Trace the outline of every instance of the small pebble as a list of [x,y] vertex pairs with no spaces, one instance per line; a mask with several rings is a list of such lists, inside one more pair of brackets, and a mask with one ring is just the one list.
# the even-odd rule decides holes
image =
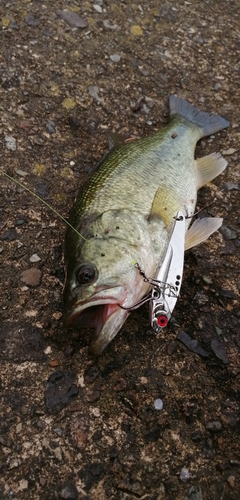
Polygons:
[[41,259],[37,254],[33,254],[30,258],[31,259],[29,259],[31,263],[35,263],[40,261]]
[[112,54],[111,56],[110,54],[110,59],[114,62],[119,62],[121,58],[120,55],[116,54]]
[[185,482],[190,478],[190,474],[187,468],[186,469],[185,467],[181,469],[180,474],[180,479],[184,482]]
[[88,87],[88,92],[91,97],[93,97],[94,101],[95,99],[97,103],[99,103],[103,100],[102,99],[99,95],[99,87],[97,85],[93,85]]
[[225,240],[232,240],[237,238],[237,232],[229,227],[224,225],[222,225],[219,230],[223,236]]
[[106,29],[115,30],[119,30],[121,29],[120,26],[119,26],[116,24],[112,24],[108,21],[110,20],[105,20],[104,19],[103,24]]
[[100,398],[100,391],[96,390],[92,392],[90,392],[87,396],[87,401],[91,403],[91,402],[95,402],[99,400]]
[[158,398],[158,400],[157,398],[154,402],[154,406],[156,410],[162,410],[163,408],[163,402],[162,400]]
[[220,82],[216,82],[214,86],[214,90],[217,91],[219,91],[221,88],[221,83]]
[[213,421],[208,421],[205,426],[207,430],[214,433],[219,432],[222,430],[222,425],[220,421],[218,420],[211,420]]
[[48,355],[46,354],[51,354],[52,352],[52,347],[51,346],[47,346],[45,350],[44,351],[45,354]]
[[51,135],[52,134],[56,133],[56,125],[54,121],[52,120],[48,120],[46,126],[47,133],[48,131]]
[[57,10],[57,15],[63,20],[71,27],[82,28],[84,28],[88,26],[88,22],[76,13],[72,11],[62,10]]
[[232,148],[230,148],[227,150],[222,151],[222,155],[231,155],[238,151],[239,150]]
[[49,366],[54,367],[60,366],[59,365],[59,361],[56,359],[54,359],[49,362]]
[[203,496],[201,487],[199,486],[191,486],[186,494],[186,495],[184,498],[184,500],[203,500]]
[[30,174],[27,173],[29,172],[24,171],[20,169],[19,168],[16,172],[20,177],[24,177]]
[[74,483],[72,483],[69,481],[68,481],[63,484],[59,493],[60,498],[68,500],[77,500],[78,496],[78,492],[76,487]]
[[56,435],[61,436],[62,436],[62,429],[60,428],[54,428],[53,431]]
[[102,13],[102,7],[100,5],[94,4],[93,7],[94,8],[96,12],[101,13]]
[[212,284],[213,282],[213,280],[209,277],[204,275],[203,277],[203,281],[208,284]]
[[236,478],[234,475],[230,475],[229,477],[228,475],[227,482],[231,489],[234,489],[235,488],[235,484]]
[[23,281],[26,285],[30,286],[35,287],[39,285],[41,280],[41,276],[42,274],[40,270],[36,268],[32,267],[32,268],[26,270],[21,273],[21,281]]
[[7,149],[11,151],[16,151],[17,147],[16,143],[16,139],[14,137],[6,135],[5,138],[5,144]]
[[225,349],[223,345],[217,340],[212,340],[211,343],[211,348],[217,358],[225,364],[228,364],[229,362],[227,354]]
[[239,190],[239,186],[238,185],[233,183],[234,182],[228,181],[230,182],[226,182],[225,185],[226,189],[230,191],[233,190]]
[[32,14],[30,14],[26,16],[25,19],[26,24],[31,27],[38,27],[40,24],[40,20]]

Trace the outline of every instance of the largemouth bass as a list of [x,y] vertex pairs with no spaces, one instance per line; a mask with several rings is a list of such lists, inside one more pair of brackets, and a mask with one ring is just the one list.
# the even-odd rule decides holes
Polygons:
[[90,349],[91,354],[98,355],[118,333],[129,314],[129,309],[149,292],[150,284],[144,280],[140,268],[147,276],[154,277],[164,258],[174,226],[176,215],[180,209],[187,217],[185,225],[186,236],[185,249],[190,248],[209,237],[222,224],[222,219],[199,219],[188,229],[196,205],[197,191],[201,186],[210,181],[225,169],[227,162],[218,154],[213,154],[195,161],[194,154],[196,143],[201,138],[215,133],[229,125],[227,120],[219,116],[200,111],[186,100],[172,95],[169,100],[170,116],[169,124],[151,136],[116,145],[113,140],[112,148],[82,187],[70,213],[69,221],[83,236],[77,235],[71,228],[67,229],[65,244],[65,261],[67,270],[64,297],[66,311],[65,324],[95,329]]

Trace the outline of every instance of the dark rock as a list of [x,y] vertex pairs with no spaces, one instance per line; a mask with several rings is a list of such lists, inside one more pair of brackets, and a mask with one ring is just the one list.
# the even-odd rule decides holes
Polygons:
[[179,344],[175,341],[171,341],[168,345],[167,350],[169,356],[170,356],[177,351],[178,345]]
[[220,295],[223,297],[231,299],[236,299],[238,298],[236,294],[231,290],[227,290],[224,289],[220,290]]
[[31,27],[38,27],[40,25],[40,21],[35,15],[31,14],[30,14],[26,16],[25,19],[26,24]]
[[15,409],[22,405],[26,402],[26,398],[19,392],[14,391],[10,391],[5,395],[4,400],[4,402],[13,409]]
[[0,358],[3,357],[10,361],[21,363],[27,361],[42,361],[46,359],[46,356],[44,352],[44,342],[42,330],[27,323],[17,322],[3,322],[0,326],[0,343],[1,347],[0,352]]
[[78,496],[78,492],[76,486],[72,482],[68,481],[63,484],[59,493],[59,497],[63,499],[70,500],[77,500]]
[[181,342],[191,351],[205,358],[209,358],[209,354],[200,346],[199,345],[197,341],[193,339],[185,332],[184,331],[180,331],[178,334],[177,339]]
[[100,391],[96,390],[88,394],[87,399],[88,402],[95,402],[99,400],[100,398]]
[[103,463],[99,462],[95,462],[95,463],[88,464],[79,471],[79,476],[81,480],[85,483],[85,489],[88,491],[96,484],[100,481],[103,476],[105,472],[105,467]]
[[225,349],[223,345],[217,340],[212,340],[211,343],[211,348],[217,358],[225,364],[228,364],[229,362],[227,354]]
[[223,225],[222,225],[219,230],[223,236],[225,240],[232,240],[237,238],[237,232],[233,229],[230,227]]
[[52,134],[56,133],[56,125],[54,121],[52,120],[48,120],[46,126],[47,133],[48,131],[51,135]]
[[62,10],[57,10],[57,15],[63,20],[71,27],[82,28],[84,28],[88,26],[88,22],[81,17],[76,13],[72,11]]
[[16,230],[14,229],[12,229],[6,232],[2,235],[0,236],[0,240],[5,241],[13,241],[20,238]]
[[145,432],[144,436],[144,440],[146,443],[155,442],[159,439],[161,431],[161,429],[157,426],[155,426],[151,428],[146,432]]
[[68,118],[68,122],[70,127],[73,132],[74,132],[79,128],[80,124],[79,119],[73,116],[69,116]]
[[207,295],[202,292],[197,292],[194,297],[194,301],[198,304],[196,305],[203,306],[208,303],[209,299]]
[[196,442],[201,442],[202,438],[202,434],[200,430],[198,429],[196,429],[196,430],[192,432],[191,437],[192,441],[198,443]]
[[78,388],[74,382],[76,377],[75,373],[65,372],[61,371],[57,371],[49,377],[47,387],[45,391],[45,402],[48,412],[52,414],[61,411],[65,407],[72,402],[72,398],[78,394]]
[[184,498],[184,500],[203,500],[203,498],[202,491],[200,486],[191,486],[187,492]]
[[213,441],[211,438],[207,438],[209,439],[206,439],[204,444],[202,452],[203,458],[208,459],[213,459],[215,456],[215,450],[213,445]]
[[214,86],[214,90],[217,91],[219,91],[221,88],[221,83],[220,82],[216,82]]
[[5,90],[8,90],[10,88],[15,88],[19,87],[21,83],[19,78],[16,76],[14,76],[9,79],[4,80],[1,85]]
[[97,430],[97,432],[96,430],[92,436],[93,441],[98,442],[99,442],[102,437],[102,432],[101,430]]
[[12,444],[13,444],[12,439],[7,436],[0,436],[0,445],[5,446],[3,447],[11,448]]
[[118,489],[120,490],[131,494],[138,498],[142,497],[144,495],[144,491],[145,491],[140,481],[137,480],[132,478],[131,477],[130,475],[126,475],[118,484]]
[[73,346],[69,345],[68,345],[65,350],[65,355],[69,357],[70,357],[74,354],[75,350]]
[[205,426],[207,430],[208,430],[213,433],[220,432],[222,429],[222,425],[220,421],[218,420],[211,420],[213,421],[208,421]]
[[171,495],[171,499],[173,494],[175,499],[179,490],[179,486],[178,479],[174,477],[170,477],[172,478],[167,479],[164,483],[167,493],[168,493]]
[[97,367],[93,365],[94,366],[87,367],[84,373],[84,381],[87,383],[92,383],[97,377],[99,373],[98,369]]

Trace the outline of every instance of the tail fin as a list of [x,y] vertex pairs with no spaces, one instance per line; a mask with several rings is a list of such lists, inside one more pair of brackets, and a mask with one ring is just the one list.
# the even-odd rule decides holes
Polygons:
[[196,107],[190,103],[185,99],[176,96],[172,94],[169,99],[170,117],[175,115],[179,115],[185,118],[195,125],[198,125],[202,132],[201,137],[208,136],[217,132],[229,126],[229,122],[225,119],[217,115],[201,111]]

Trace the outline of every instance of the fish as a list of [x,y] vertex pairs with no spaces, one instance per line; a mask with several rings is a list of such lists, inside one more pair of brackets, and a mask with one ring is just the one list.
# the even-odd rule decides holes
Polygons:
[[65,240],[65,256],[66,278],[63,296],[65,307],[65,326],[83,328],[93,328],[94,332],[89,348],[89,353],[94,356],[99,355],[118,333],[129,315],[132,305],[139,302],[150,290],[149,282],[143,279],[143,275],[154,278],[164,259],[174,227],[176,215],[179,211],[185,214],[185,251],[206,239],[223,224],[221,218],[199,218],[188,228],[195,211],[198,189],[224,171],[227,165],[226,160],[217,152],[196,160],[194,155],[196,144],[202,137],[209,136],[229,126],[229,122],[225,118],[200,110],[184,98],[172,94],[169,98],[169,123],[160,130],[149,136],[127,141],[113,134],[110,137],[110,150],[97,165],[97,167],[81,187],[78,195],[69,215],[69,221],[72,227],[67,228]]

